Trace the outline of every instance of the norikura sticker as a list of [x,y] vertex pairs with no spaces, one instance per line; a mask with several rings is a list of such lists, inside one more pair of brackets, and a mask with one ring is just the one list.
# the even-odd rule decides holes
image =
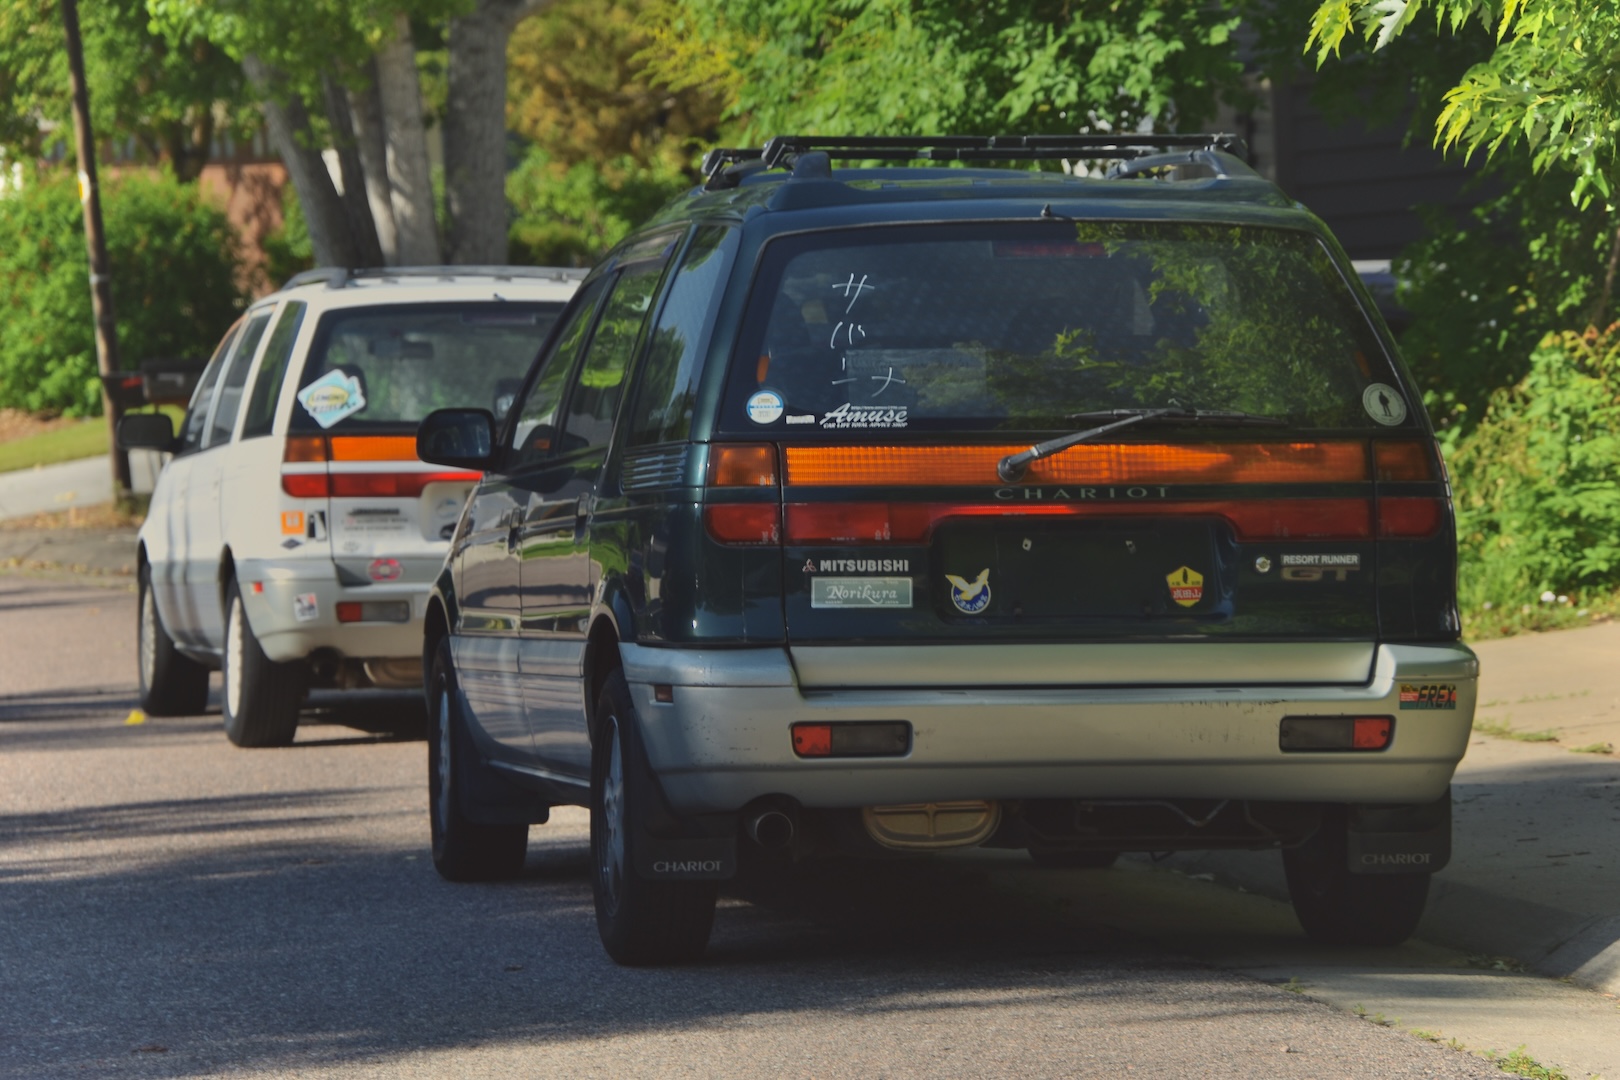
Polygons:
[[1370,417],[1379,423],[1388,426],[1395,426],[1401,424],[1407,416],[1407,405],[1398,391],[1386,384],[1380,383],[1372,383],[1363,392],[1363,402],[1364,408]]
[[345,418],[362,410],[367,405],[359,379],[340,370],[333,370],[303,388],[297,395],[297,400],[322,429],[328,429]]
[[817,577],[811,581],[811,608],[909,608],[913,606],[913,584],[911,578],[847,578]]
[[1401,683],[1399,687],[1399,709],[1404,710],[1454,710],[1456,706],[1456,684],[1417,684]]

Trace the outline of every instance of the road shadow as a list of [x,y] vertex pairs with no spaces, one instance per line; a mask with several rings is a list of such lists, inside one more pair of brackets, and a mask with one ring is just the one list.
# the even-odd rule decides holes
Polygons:
[[[708,954],[696,964],[660,969],[624,969],[607,960],[595,931],[584,830],[574,821],[532,829],[530,859],[518,881],[460,886],[441,881],[427,856],[425,820],[419,847],[369,840],[365,791],[311,789],[275,795],[166,800],[0,818],[5,887],[0,892],[0,961],[10,1003],[0,1024],[0,1074],[27,1062],[50,1061],[50,1068],[16,1075],[80,1075],[130,1063],[135,1046],[164,1045],[162,1060],[140,1058],[141,1075],[208,1076],[223,1068],[290,1073],[398,1054],[517,1041],[537,1047],[592,1047],[607,1039],[819,1015],[898,1016],[910,1024],[1005,1009],[1068,1018],[1078,1032],[1105,1008],[1179,1024],[1220,1024],[1241,1016],[1287,1027],[1307,1003],[1141,947],[1140,941],[996,886],[982,868],[929,859],[891,864],[842,861],[804,866],[783,877],[726,890]],[[143,838],[150,841],[126,859],[106,855]]]

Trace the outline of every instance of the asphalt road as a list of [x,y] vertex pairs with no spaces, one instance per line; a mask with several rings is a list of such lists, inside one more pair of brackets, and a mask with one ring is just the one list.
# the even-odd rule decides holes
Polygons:
[[779,888],[724,899],[707,959],[693,966],[651,971],[615,968],[598,945],[591,908],[584,814],[567,809],[533,832],[524,878],[502,885],[451,885],[437,878],[428,859],[423,747],[409,701],[348,713],[308,714],[294,748],[242,752],[226,743],[217,715],[133,723],[134,597],[130,592],[0,576],[0,1076],[260,1076],[385,1077],[792,1076],[1501,1077],[1493,1065],[1173,952],[1008,882],[1028,872],[1002,858],[816,868]]

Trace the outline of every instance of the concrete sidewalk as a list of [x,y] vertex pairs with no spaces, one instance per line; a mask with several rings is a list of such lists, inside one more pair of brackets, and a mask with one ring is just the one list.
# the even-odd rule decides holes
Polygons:
[[[0,473],[0,520],[25,517],[40,513],[108,503],[113,497],[110,465],[107,456],[89,458],[10,472]],[[133,451],[130,455],[133,489],[138,494],[151,493],[164,456],[151,451]]]
[[[1508,969],[1518,965],[1620,996],[1620,769],[1614,754],[1574,752],[1574,748],[1620,747],[1620,623],[1485,642],[1475,646],[1481,660],[1481,705],[1475,725],[1522,733],[1551,733],[1558,741],[1532,742],[1476,733],[1454,780],[1454,850],[1450,865],[1435,877],[1420,938],[1466,951]],[[1171,857],[1164,865],[1189,873],[1215,874],[1216,879],[1283,900],[1287,895],[1279,859],[1272,853],[1191,853]]]

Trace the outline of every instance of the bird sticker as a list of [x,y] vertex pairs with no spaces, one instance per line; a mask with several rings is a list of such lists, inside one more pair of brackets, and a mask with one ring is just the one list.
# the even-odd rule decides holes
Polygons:
[[1198,603],[1203,593],[1203,575],[1185,565],[1166,575],[1172,598],[1178,605],[1190,608]]
[[953,574],[945,575],[951,586],[951,599],[957,609],[968,614],[976,614],[983,611],[989,604],[991,597],[991,592],[988,582],[990,568],[985,568],[971,582],[964,578]]

